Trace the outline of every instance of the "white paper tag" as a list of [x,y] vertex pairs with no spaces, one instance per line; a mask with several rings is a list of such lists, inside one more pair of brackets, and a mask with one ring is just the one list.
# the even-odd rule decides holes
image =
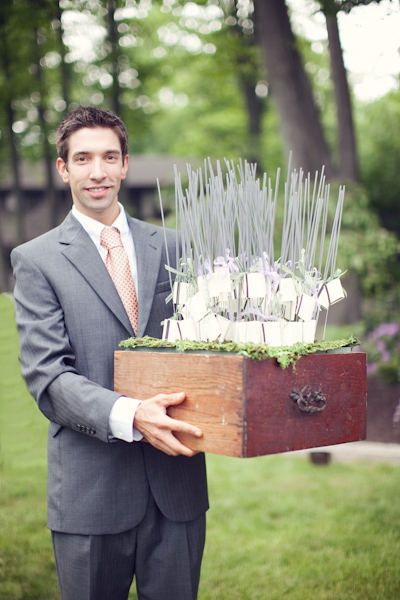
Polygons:
[[299,298],[297,303],[296,312],[297,316],[304,321],[308,321],[312,319],[314,315],[315,307],[316,309],[317,304],[316,300],[311,296],[307,294],[303,293]]
[[317,321],[315,320],[309,320],[311,321],[306,321],[302,323],[302,341],[305,343],[313,343],[315,340],[316,327]]
[[217,315],[217,319],[220,330],[220,336],[219,341],[223,341],[228,338],[226,337],[228,333],[230,326],[231,322],[230,320],[225,318],[220,315]]
[[281,346],[281,321],[269,321],[262,323],[261,339],[263,343],[273,347],[277,347]]
[[329,308],[330,304],[329,297],[325,283],[322,283],[320,287],[318,293],[318,302],[319,306],[327,310]]
[[188,315],[195,321],[199,321],[208,313],[208,308],[205,300],[201,292],[197,292],[197,293],[188,299],[187,304]]
[[192,295],[191,290],[192,286],[185,282],[176,282],[175,280],[173,287],[173,303],[177,305],[184,305],[187,301],[188,298]]
[[232,293],[232,287],[229,272],[223,271],[218,271],[209,275],[207,280],[208,288],[208,292],[209,296],[214,297],[218,297],[222,293]]
[[345,298],[346,295],[339,278],[336,278],[326,284],[327,292],[329,299],[331,305]]
[[290,321],[294,320],[296,312],[296,299],[295,301],[285,302],[282,303],[282,308],[283,316],[285,319]]
[[281,302],[295,302],[297,297],[295,282],[293,278],[284,278],[280,280],[278,290]]
[[284,322],[282,325],[282,346],[291,346],[299,342],[302,342],[303,331],[302,322],[297,322],[292,321],[290,322]]
[[267,292],[265,277],[263,273],[254,272],[250,273],[244,273],[242,281],[242,293],[243,297],[248,298],[264,298]]
[[178,326],[178,321],[174,319],[165,319],[163,323],[163,334],[162,339],[167,340],[171,342],[174,342],[181,339],[180,332]]
[[221,335],[221,329],[217,317],[214,313],[211,313],[206,316],[198,323],[199,327],[199,336],[202,341],[215,341],[219,339]]
[[246,342],[251,342],[257,344],[261,344],[262,330],[262,323],[259,321],[250,321],[246,323]]

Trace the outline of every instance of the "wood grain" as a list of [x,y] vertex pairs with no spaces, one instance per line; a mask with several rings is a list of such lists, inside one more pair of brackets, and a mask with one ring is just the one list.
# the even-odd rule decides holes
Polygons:
[[[143,400],[162,392],[186,391],[186,399],[181,405],[170,408],[168,412],[173,417],[199,426],[203,432],[203,438],[198,440],[186,435],[179,435],[179,439],[193,449],[232,456],[253,456],[353,441],[365,438],[366,422],[366,358],[364,353],[332,354],[318,354],[302,357],[294,368],[282,369],[274,359],[255,361],[236,355],[209,353],[184,353],[136,350],[115,352],[115,391]],[[326,409],[322,412],[310,415],[302,413],[290,397],[291,390],[301,390],[305,385],[322,391],[326,398]]]
[[170,393],[184,390],[187,399],[180,405],[172,407],[167,411],[170,416],[196,425],[202,429],[204,437],[199,440],[184,434],[176,434],[182,442],[193,449],[235,456],[241,456],[244,412],[243,397],[243,357],[232,355],[187,353],[183,354],[163,352],[139,351],[116,351],[115,356],[115,390],[138,399],[146,399],[161,392]]

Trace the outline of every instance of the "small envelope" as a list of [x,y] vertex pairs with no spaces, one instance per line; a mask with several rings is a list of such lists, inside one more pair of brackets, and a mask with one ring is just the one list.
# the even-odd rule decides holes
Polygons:
[[208,283],[208,292],[209,296],[214,297],[218,297],[222,293],[232,293],[232,286],[229,272],[223,271],[216,271],[208,276],[207,285]]
[[278,290],[281,302],[295,302],[297,298],[297,294],[296,289],[295,282],[293,278],[284,278],[280,280]]
[[198,292],[189,298],[186,305],[187,307],[188,316],[195,321],[199,321],[207,314],[208,310],[206,302],[202,293]]
[[315,340],[316,327],[317,321],[315,320],[309,320],[311,321],[306,321],[302,323],[302,341],[305,343],[313,343]]
[[339,278],[336,278],[326,284],[326,288],[329,299],[331,305],[345,298],[346,295]]
[[262,322],[261,336],[262,342],[270,346],[276,347],[281,346],[281,321],[272,321],[268,322]]
[[296,322],[293,321],[289,322],[283,322],[282,327],[282,346],[290,346],[302,341],[303,335],[303,328],[301,322]]
[[242,284],[242,295],[246,298],[264,298],[267,292],[267,288],[264,274],[255,272],[256,273],[245,273],[243,277]]
[[304,321],[308,321],[312,319],[314,315],[315,307],[316,309],[317,304],[316,300],[311,296],[303,293],[299,298],[297,304],[296,313],[297,317],[298,317]]

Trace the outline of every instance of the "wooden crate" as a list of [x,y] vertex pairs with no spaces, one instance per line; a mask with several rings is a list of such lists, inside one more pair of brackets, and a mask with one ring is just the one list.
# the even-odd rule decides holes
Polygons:
[[322,446],[364,439],[366,432],[366,355],[360,352],[317,354],[305,356],[298,360],[295,367],[281,368],[274,359],[256,361],[238,355],[190,352],[186,353],[135,350],[115,352],[115,391],[143,400],[161,392],[186,391],[186,398],[183,403],[168,410],[168,415],[199,426],[203,432],[203,438],[199,440],[187,435],[178,435],[179,439],[192,449],[238,457],[248,457]]

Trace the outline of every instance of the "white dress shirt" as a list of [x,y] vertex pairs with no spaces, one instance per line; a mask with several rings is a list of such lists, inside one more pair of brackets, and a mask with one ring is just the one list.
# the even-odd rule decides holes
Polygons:
[[[109,427],[113,437],[121,439],[128,442],[136,441],[140,441],[143,437],[141,433],[133,427],[133,423],[136,410],[141,401],[125,396],[120,396],[114,404],[111,410],[109,418]],[[123,206],[119,203],[120,211],[118,217],[111,226],[116,228],[120,231],[122,244],[126,250],[137,294],[138,294],[137,265],[134,244],[129,227]],[[72,214],[79,222],[88,234],[95,245],[103,261],[106,262],[107,250],[100,243],[101,232],[105,226],[100,222],[82,213],[73,205],[72,210]]]

